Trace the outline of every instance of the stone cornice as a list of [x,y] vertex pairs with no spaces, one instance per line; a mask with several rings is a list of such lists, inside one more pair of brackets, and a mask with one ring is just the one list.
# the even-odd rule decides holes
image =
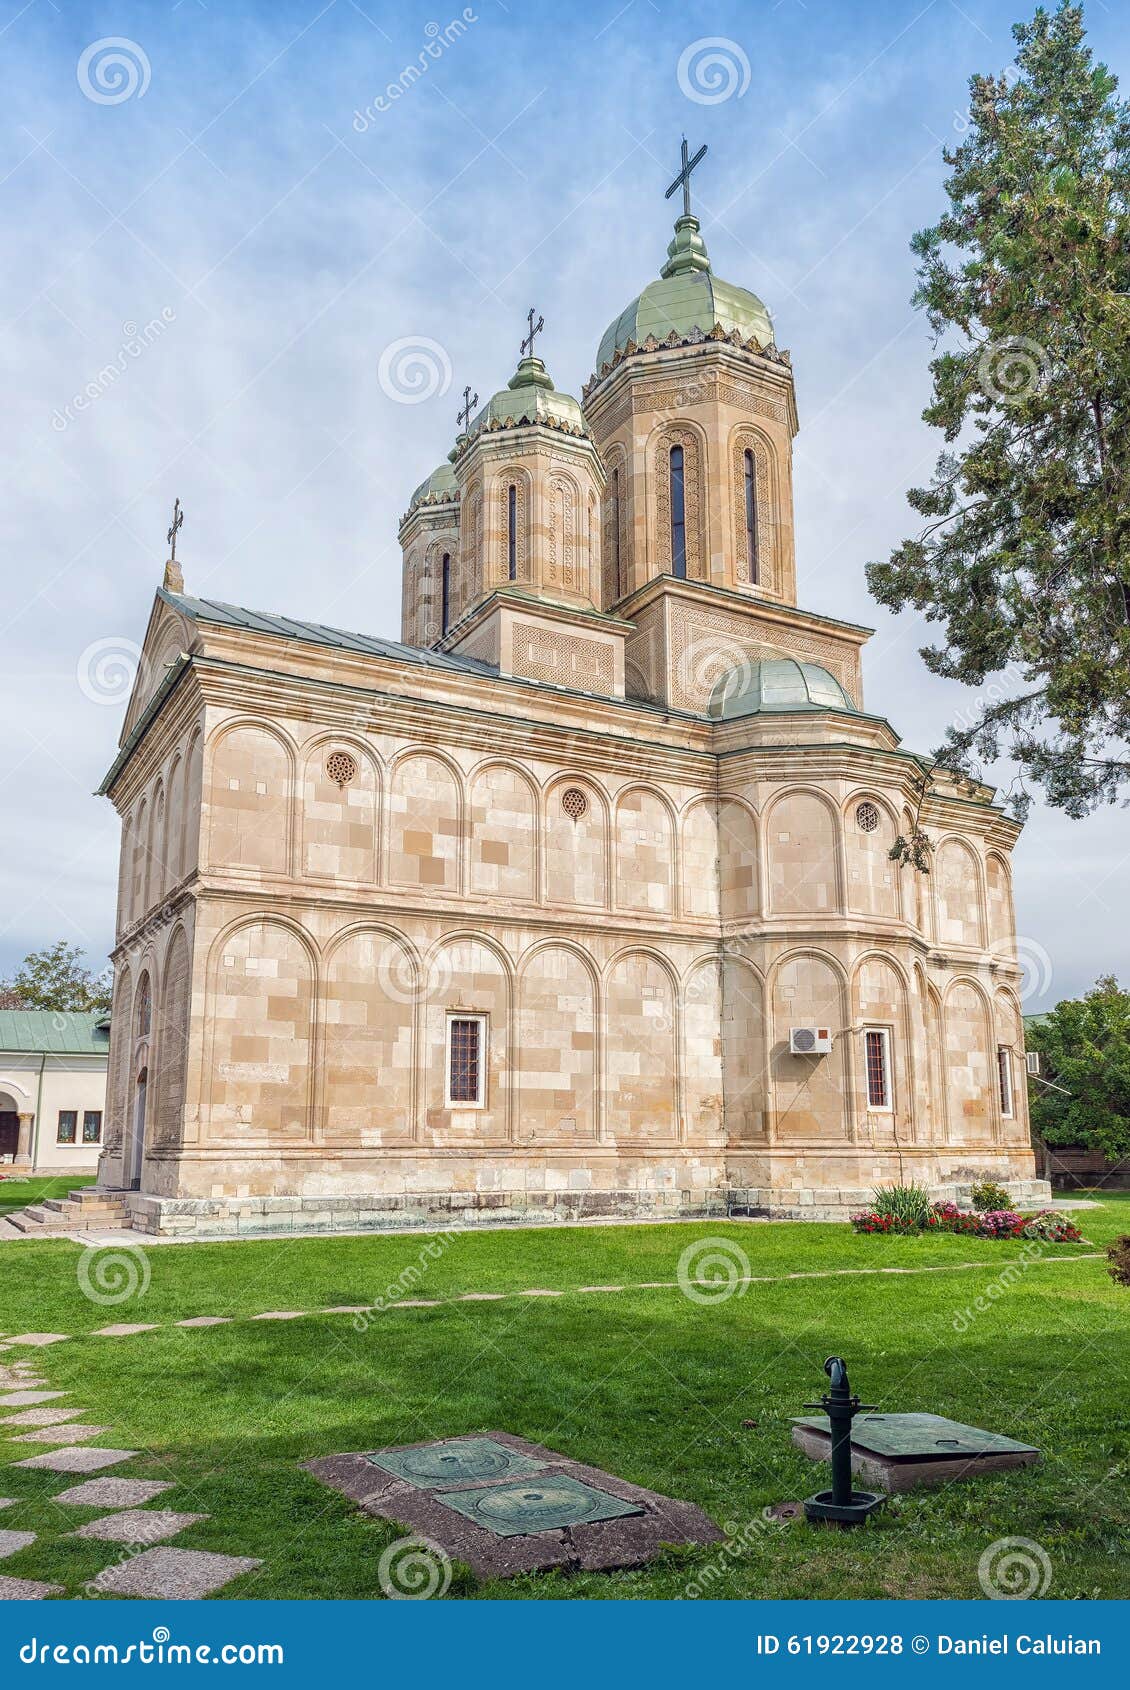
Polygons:
[[638,345],[632,341],[582,387],[582,402],[587,417],[598,425],[601,414],[625,386],[631,385],[638,377],[660,374],[692,374],[695,366],[705,360],[722,361],[738,379],[753,379],[779,389],[787,408],[791,434],[797,434],[799,426],[789,352],[760,347],[756,340],[742,341],[736,330],[727,335],[717,324],[708,336],[699,331],[682,339],[673,332],[662,342],[652,337]]

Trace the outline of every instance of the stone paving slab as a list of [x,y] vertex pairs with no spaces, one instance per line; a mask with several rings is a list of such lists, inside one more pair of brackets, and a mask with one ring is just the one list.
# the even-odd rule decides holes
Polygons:
[[34,1407],[0,1421],[0,1427],[39,1426],[52,1426],[76,1419],[86,1410],[76,1407],[64,1408]]
[[7,1346],[18,1345],[27,1345],[37,1347],[43,1347],[61,1341],[65,1341],[69,1335],[65,1334],[32,1332],[16,1336],[12,1335],[6,1341]]
[[0,1396],[0,1408],[31,1406],[58,1399],[69,1393],[57,1390],[19,1389]]
[[209,1518],[209,1514],[160,1510],[134,1509],[124,1512],[110,1514],[88,1522],[68,1535],[129,1544],[156,1544],[183,1531],[193,1524]]
[[170,1600],[196,1600],[207,1596],[241,1574],[259,1567],[262,1560],[161,1546],[153,1548],[104,1570],[93,1580],[93,1587],[100,1592]]
[[10,1498],[0,1497],[0,1509],[4,1509],[13,1505],[16,1499]]
[[20,1442],[33,1442],[58,1445],[84,1443],[111,1430],[109,1426],[68,1422],[60,1424],[29,1429],[19,1429],[6,1435]]
[[0,1601],[9,1600],[38,1600],[63,1593],[63,1585],[50,1584],[8,1576],[0,1576]]
[[37,1534],[35,1532],[11,1530],[0,1530],[0,1559],[4,1559],[16,1553],[34,1542]]
[[[520,1535],[500,1536],[469,1519],[447,1504],[461,1491],[451,1488],[433,1495],[373,1464],[364,1453],[342,1454],[304,1464],[318,1479],[357,1502],[367,1512],[406,1525],[438,1544],[451,1557],[467,1563],[480,1578],[506,1577],[557,1567],[587,1570],[609,1570],[644,1565],[669,1544],[709,1544],[723,1541],[723,1533],[698,1506],[660,1495],[506,1432],[491,1431],[474,1434],[501,1444],[538,1463],[544,1478],[570,1478],[639,1509],[631,1515]],[[482,1491],[481,1479],[462,1487],[465,1491]],[[425,1448],[424,1443],[402,1448]]]
[[20,1468],[45,1469],[59,1472],[76,1473],[96,1472],[103,1468],[117,1464],[139,1454],[138,1450],[127,1450],[69,1446],[43,1453],[11,1464]]
[[173,1481],[144,1480],[112,1475],[105,1475],[75,1485],[56,1494],[52,1500],[66,1505],[109,1508],[129,1508],[144,1504],[173,1487]]
[[95,1330],[93,1335],[102,1336],[126,1336],[157,1329],[155,1323],[119,1323]]
[[282,1321],[303,1318],[305,1311],[268,1311],[255,1314],[251,1319],[262,1321]]
[[214,1326],[214,1325],[231,1323],[231,1317],[221,1317],[204,1315],[185,1319],[175,1322],[177,1326],[189,1328]]

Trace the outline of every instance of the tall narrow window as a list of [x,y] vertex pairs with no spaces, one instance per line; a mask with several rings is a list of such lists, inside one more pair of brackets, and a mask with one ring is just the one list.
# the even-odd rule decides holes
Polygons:
[[748,448],[744,453],[745,508],[748,578],[750,585],[759,583],[759,565],[757,523],[756,462],[753,451]]
[[450,554],[444,554],[442,559],[441,580],[441,636],[448,632],[450,621]]
[[102,1112],[95,1110],[86,1110],[83,1115],[82,1142],[86,1144],[97,1144],[101,1142],[102,1130]]
[[620,540],[620,487],[619,468],[615,467],[612,473],[612,531],[613,575],[617,599],[623,596],[624,591],[621,573]]
[[1007,1046],[998,1046],[997,1055],[1000,1104],[1002,1117],[1010,1119],[1013,1115],[1013,1094],[1011,1052]]
[[73,1110],[64,1110],[58,1112],[57,1143],[64,1144],[72,1144],[76,1143],[77,1121],[77,1112]]
[[508,579],[514,582],[517,578],[516,529],[516,486],[512,483],[508,489]]
[[485,1048],[486,1016],[449,1015],[447,1020],[446,1083],[446,1107],[481,1107],[485,1102]]
[[890,1110],[890,1085],[888,1047],[888,1036],[885,1029],[866,1029],[864,1035],[865,1059],[867,1086],[868,1108],[874,1110]]
[[686,560],[685,505],[684,478],[684,449],[680,446],[673,446],[670,453],[670,489],[672,574],[679,579],[686,579],[687,571]]

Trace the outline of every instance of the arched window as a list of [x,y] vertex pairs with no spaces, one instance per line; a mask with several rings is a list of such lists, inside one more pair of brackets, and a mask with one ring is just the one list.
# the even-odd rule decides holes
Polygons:
[[751,585],[759,583],[759,564],[757,522],[756,463],[753,451],[746,448],[744,456],[745,517],[748,571],[748,580]]
[[516,528],[517,512],[517,506],[516,501],[517,489],[514,484],[510,484],[508,491],[508,579],[514,582],[517,578]]
[[684,478],[684,451],[681,445],[671,447],[670,458],[671,554],[673,575],[680,580],[687,577]]
[[149,1034],[151,1027],[151,990],[149,977],[147,973],[142,979],[139,990],[136,1013],[135,1036],[139,1038],[144,1038]]
[[450,621],[450,567],[451,563],[450,554],[445,553],[442,558],[441,575],[441,637],[448,632]]
[[620,486],[619,467],[614,467],[612,474],[612,532],[611,536],[613,556],[613,576],[617,598],[622,597],[624,589],[621,573],[620,538]]

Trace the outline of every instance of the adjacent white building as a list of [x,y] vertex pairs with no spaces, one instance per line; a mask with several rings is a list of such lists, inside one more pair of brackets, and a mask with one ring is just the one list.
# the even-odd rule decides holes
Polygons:
[[103,1138],[110,1017],[102,1012],[66,1012],[43,1010],[1,1010],[0,1015],[0,1165],[47,1173],[95,1172]]

